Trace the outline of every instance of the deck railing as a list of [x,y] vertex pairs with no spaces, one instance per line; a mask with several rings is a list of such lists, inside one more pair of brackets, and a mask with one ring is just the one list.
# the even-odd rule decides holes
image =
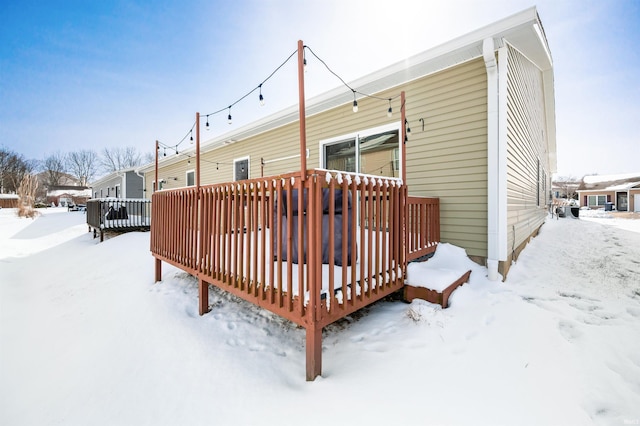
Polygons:
[[406,243],[407,255],[407,260],[412,261],[434,252],[440,239],[439,198],[435,198],[407,196],[407,217],[406,221],[407,233]]
[[[407,260],[404,242],[405,210],[408,189],[399,179],[359,175],[310,169],[304,177],[299,173],[205,186],[161,191],[154,193],[151,234],[151,250],[156,259],[156,280],[161,280],[161,261],[168,262],[196,276],[200,284],[200,314],[208,311],[208,284],[212,284],[265,308],[304,327],[307,332],[307,379],[311,380],[321,373],[321,331],[323,327],[403,287]],[[431,236],[421,224],[417,229],[423,234],[411,245],[418,251],[436,242],[425,240]],[[425,204],[412,197],[419,218]]]
[[94,236],[99,232],[101,241],[103,241],[103,236],[105,231],[117,231],[150,230],[151,210],[151,200],[145,199],[99,198],[101,199],[92,199],[87,201],[87,222],[90,231],[93,230]]

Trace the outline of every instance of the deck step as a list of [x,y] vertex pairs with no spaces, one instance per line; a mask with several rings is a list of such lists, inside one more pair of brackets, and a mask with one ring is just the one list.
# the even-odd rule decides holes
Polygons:
[[425,287],[417,287],[409,284],[405,284],[404,289],[404,298],[406,302],[411,302],[413,299],[418,298],[432,303],[439,304],[444,308],[448,307],[449,298],[455,289],[467,282],[470,278],[471,270],[469,270],[440,292],[435,290],[429,289]]

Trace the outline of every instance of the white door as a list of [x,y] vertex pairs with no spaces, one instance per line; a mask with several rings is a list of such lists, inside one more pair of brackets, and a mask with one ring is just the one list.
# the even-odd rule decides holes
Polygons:
[[640,194],[634,194],[634,212],[640,212]]

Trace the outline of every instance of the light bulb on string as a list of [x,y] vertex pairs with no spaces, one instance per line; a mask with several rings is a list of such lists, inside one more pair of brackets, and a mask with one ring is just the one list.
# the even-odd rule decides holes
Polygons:
[[409,124],[407,120],[408,119],[405,119],[406,133],[410,133],[411,131],[410,126],[409,128]]
[[391,99],[389,99],[389,107],[387,111],[387,115],[390,119],[391,118],[393,113],[391,103]]
[[193,136],[192,134],[193,130],[191,130],[190,133],[190,143],[193,144]]
[[264,98],[261,91],[262,84],[260,84],[259,87],[260,91],[259,96],[259,101],[261,106],[264,106],[265,103]]
[[163,148],[163,156],[166,157],[166,148]]
[[205,117],[207,118],[206,125],[206,130],[208,131],[210,128],[208,119],[208,115]]
[[355,89],[353,92],[354,96],[353,107],[353,112],[356,113],[358,112],[358,104],[356,98],[356,94]]
[[232,106],[229,106],[228,121],[229,124],[232,124],[232,117],[230,113],[231,107]]

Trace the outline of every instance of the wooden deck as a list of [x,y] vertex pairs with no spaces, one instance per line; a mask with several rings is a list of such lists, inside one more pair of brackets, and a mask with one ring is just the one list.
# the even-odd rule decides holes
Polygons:
[[167,262],[197,277],[199,281],[199,310],[201,315],[209,311],[208,284],[214,285],[290,320],[306,329],[306,376],[309,381],[321,374],[322,328],[404,287],[407,260],[435,251],[439,236],[439,199],[407,197],[407,189],[400,179],[377,176],[366,176],[315,169],[283,175],[221,184],[154,192],[151,226],[151,250],[156,260],[155,281],[161,281],[161,262]]
[[111,231],[118,232],[124,232],[140,230],[145,231],[150,230],[151,224],[151,200],[143,199],[99,198],[101,199],[92,199],[87,201],[87,223],[89,227],[89,232],[94,232],[94,238],[99,234],[101,243],[103,241],[105,232]]

